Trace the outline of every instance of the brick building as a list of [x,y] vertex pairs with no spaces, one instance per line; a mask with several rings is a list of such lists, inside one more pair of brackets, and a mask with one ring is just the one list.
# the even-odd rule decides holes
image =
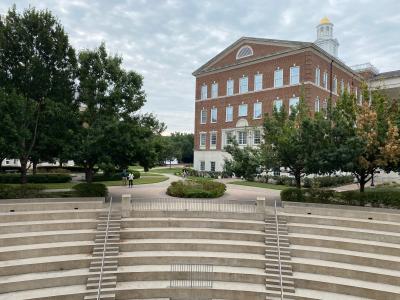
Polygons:
[[311,111],[323,111],[330,96],[335,101],[341,92],[346,89],[361,99],[360,87],[363,77],[345,64],[337,56],[339,43],[333,36],[333,24],[325,17],[317,27],[317,39],[314,43],[282,40],[242,37],[198,69],[193,74],[196,78],[195,111],[195,135],[194,168],[198,170],[213,171],[223,171],[224,158],[230,156],[224,150],[231,137],[235,137],[239,145],[255,147],[261,143],[263,119],[265,113],[271,114],[274,106],[280,109],[283,105],[288,109],[297,105],[303,87],[304,97]]

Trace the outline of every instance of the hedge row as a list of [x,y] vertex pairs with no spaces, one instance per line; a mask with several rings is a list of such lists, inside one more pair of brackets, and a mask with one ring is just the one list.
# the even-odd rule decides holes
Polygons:
[[170,186],[169,186],[167,190],[167,194],[174,197],[189,198],[214,198],[221,197],[224,193],[226,189],[225,184],[217,182],[206,180],[188,180],[182,181],[172,182]]
[[391,208],[400,208],[400,190],[388,189],[384,189],[368,190],[363,193],[356,191],[337,192],[332,190],[312,189],[303,189],[289,188],[281,192],[281,201],[314,203],[335,204],[341,205],[362,206],[367,206]]
[[323,176],[311,178],[304,178],[304,181],[303,186],[307,188],[316,187],[330,187],[343,185],[348,184],[350,184],[354,182],[354,176],[350,175],[345,175],[347,176]]
[[[122,180],[123,173],[115,173],[113,174],[95,174],[93,177],[93,182],[110,181],[118,181]],[[141,175],[139,171],[133,170],[131,171],[130,171],[133,175],[135,180],[136,179],[140,178]]]
[[0,199],[9,199],[30,198],[36,198],[41,197],[41,196],[42,191],[46,188],[44,186],[35,184],[15,185],[8,185],[0,184]]
[[[37,174],[35,175],[27,175],[27,182],[30,183],[63,183],[70,182],[71,180],[71,176],[66,174]],[[0,183],[9,183],[16,184],[21,182],[21,175],[19,174],[0,174]]]
[[108,189],[107,188],[104,184],[100,183],[81,183],[74,186],[73,185],[73,189],[78,197],[106,197],[108,193]]

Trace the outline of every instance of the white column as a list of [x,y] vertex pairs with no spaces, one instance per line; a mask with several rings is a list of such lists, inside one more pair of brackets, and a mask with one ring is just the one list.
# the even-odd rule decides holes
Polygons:
[[131,195],[129,194],[126,194],[122,195],[121,205],[122,213],[122,217],[128,217],[130,216],[130,212],[132,208],[131,201]]

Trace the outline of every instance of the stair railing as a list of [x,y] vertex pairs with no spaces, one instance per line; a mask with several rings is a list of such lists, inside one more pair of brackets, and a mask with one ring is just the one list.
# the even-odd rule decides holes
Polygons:
[[110,200],[109,210],[108,212],[106,228],[104,241],[102,257],[100,272],[98,286],[97,296],[97,300],[100,300],[101,294],[101,290],[103,277],[104,263],[105,258],[106,248],[108,237],[109,226],[112,209],[112,201],[113,199],[111,195]]
[[275,199],[274,203],[275,221],[276,229],[277,243],[278,261],[279,272],[280,288],[281,300],[283,300],[283,289],[282,270],[281,258],[280,245],[279,224],[278,220],[277,207],[277,202]]

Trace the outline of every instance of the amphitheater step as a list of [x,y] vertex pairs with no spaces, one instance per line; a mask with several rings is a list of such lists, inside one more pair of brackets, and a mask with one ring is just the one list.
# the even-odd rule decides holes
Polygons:
[[115,294],[113,293],[102,293],[98,298],[97,294],[90,295],[86,295],[84,298],[84,300],[95,300],[99,299],[108,300],[115,300]]

